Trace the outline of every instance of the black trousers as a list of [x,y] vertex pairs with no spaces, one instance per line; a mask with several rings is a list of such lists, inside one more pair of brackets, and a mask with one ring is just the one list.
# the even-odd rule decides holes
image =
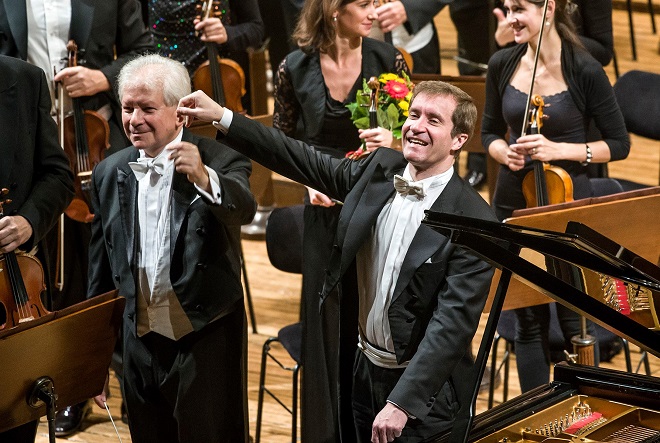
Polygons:
[[[358,443],[367,443],[371,442],[372,425],[376,416],[385,405],[389,395],[403,373],[404,369],[387,369],[375,365],[358,349],[355,360],[352,403]],[[416,443],[427,439],[450,428],[459,408],[455,392],[450,383],[446,383],[435,396],[436,400],[427,416],[422,419],[409,419],[400,436],[393,441],[399,443]]]
[[130,329],[124,326],[124,398],[130,420],[130,430],[133,443],[238,442],[247,442],[248,428],[246,394],[246,360],[247,330],[244,306],[241,300],[233,312],[209,324],[200,331],[190,333],[176,342],[152,332],[138,339]]

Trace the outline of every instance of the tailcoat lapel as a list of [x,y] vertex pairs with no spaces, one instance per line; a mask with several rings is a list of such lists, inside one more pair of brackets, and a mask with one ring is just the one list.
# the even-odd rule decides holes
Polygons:
[[365,187],[364,192],[359,194],[359,201],[354,203],[349,201],[345,201],[345,206],[349,206],[353,210],[343,221],[343,213],[338,232],[344,235],[343,239],[338,239],[343,246],[341,269],[342,273],[353,260],[362,244],[369,238],[370,232],[384,206],[395,192],[393,185],[393,177],[395,173],[401,173],[402,171],[394,171],[388,176],[381,165],[377,165],[374,173]]
[[21,59],[27,60],[27,13],[25,0],[3,0],[4,8],[12,35]]
[[191,204],[199,194],[193,184],[188,181],[185,174],[174,172],[172,184],[171,208],[170,223],[170,259],[173,259],[173,255],[177,239],[181,229],[184,220]]
[[[127,258],[133,270],[136,265],[135,260],[137,249],[137,238],[139,227],[137,209],[137,179],[127,163],[117,167],[117,180],[119,204],[121,215],[121,221],[126,240],[126,248]],[[136,161],[138,157],[138,150],[134,149],[128,161]]]
[[[182,225],[190,206],[199,195],[194,185],[187,180],[187,175],[173,171],[172,187],[170,224],[170,258],[172,261],[177,238],[180,232]],[[196,144],[197,146],[198,142],[185,128],[181,141]]]

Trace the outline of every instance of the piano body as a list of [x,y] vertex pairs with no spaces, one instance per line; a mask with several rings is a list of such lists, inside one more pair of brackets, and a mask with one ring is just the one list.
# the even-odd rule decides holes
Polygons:
[[[438,435],[432,442],[513,443],[543,442],[548,443],[660,443],[660,378],[569,363],[555,365],[553,381],[473,417],[471,412],[478,392],[477,381],[481,379],[509,283],[512,276],[545,295],[567,306],[656,356],[660,357],[660,268],[652,263],[583,224],[569,222],[564,233],[515,225],[487,222],[450,214],[427,211],[424,224],[450,237],[453,242],[471,249],[502,271],[477,359],[477,373],[472,374],[476,389],[471,399],[462,399],[469,407],[462,409],[452,431]],[[572,285],[556,277],[536,261],[527,259],[520,251],[531,251],[549,259],[562,261],[576,268],[590,284]],[[597,290],[593,290],[593,281],[600,282]]]

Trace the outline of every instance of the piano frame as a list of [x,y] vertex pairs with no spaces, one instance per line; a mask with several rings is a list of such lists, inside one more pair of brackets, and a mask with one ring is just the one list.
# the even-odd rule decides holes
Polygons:
[[[535,289],[627,339],[656,356],[660,356],[660,335],[657,330],[649,329],[558,278],[520,256],[522,248],[530,249],[550,258],[562,260],[580,267],[650,289],[654,300],[660,304],[660,268],[579,222],[569,222],[565,233],[507,224],[488,222],[455,215],[428,211],[423,223],[451,238],[452,242],[470,249],[502,270],[500,276],[472,378],[475,388],[471,399],[461,399],[462,408],[450,433],[444,433],[429,441],[454,443],[475,442],[509,442],[546,441],[550,442],[599,441],[558,432],[560,438],[535,435],[528,424],[538,420],[538,413],[569,399],[573,403],[581,401],[581,396],[604,396],[606,402],[631,403],[636,408],[654,408],[645,414],[653,414],[654,429],[660,431],[660,379],[571,364],[560,364],[555,367],[555,381],[520,396],[481,414],[475,418],[473,413],[479,384],[484,370],[508,287],[513,275]],[[597,433],[600,428],[596,427],[592,432]],[[609,422],[601,427],[611,426]]]

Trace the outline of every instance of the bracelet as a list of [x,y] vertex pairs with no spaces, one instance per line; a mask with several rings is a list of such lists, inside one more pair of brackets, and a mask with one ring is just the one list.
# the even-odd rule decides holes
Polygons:
[[592,151],[588,144],[585,144],[586,152],[586,157],[585,161],[581,162],[582,167],[583,166],[587,166],[590,162],[591,163],[593,156]]

